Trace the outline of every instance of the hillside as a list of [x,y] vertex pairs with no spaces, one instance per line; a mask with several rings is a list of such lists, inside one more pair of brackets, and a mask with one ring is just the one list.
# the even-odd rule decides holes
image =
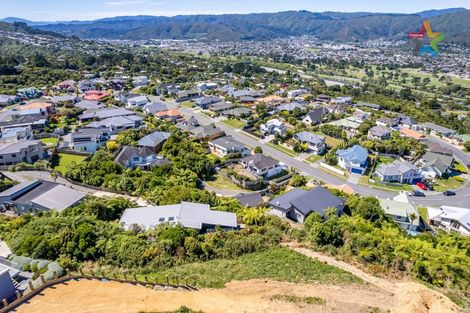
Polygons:
[[467,31],[462,32],[470,22],[470,11],[456,9],[448,13],[436,11],[431,12],[427,11],[415,14],[387,14],[360,12],[356,13],[325,12],[317,13],[305,11],[291,11],[275,13],[241,14],[211,15],[198,15],[167,17],[158,17],[144,16],[109,18],[86,23],[64,23],[36,26],[42,30],[57,32],[66,35],[76,35],[82,38],[134,39],[184,39],[197,38],[227,40],[248,40],[252,39],[261,40],[290,36],[313,35],[325,40],[350,41],[359,41],[389,36],[402,37],[408,32],[419,29],[422,19],[420,15],[431,16],[431,22],[434,28],[446,32],[448,40],[461,44],[470,45]]
[[44,30],[39,29],[28,26],[25,22],[16,22],[12,23],[0,21],[0,30],[25,33],[35,35],[44,35],[56,37],[65,37],[62,35],[52,31]]

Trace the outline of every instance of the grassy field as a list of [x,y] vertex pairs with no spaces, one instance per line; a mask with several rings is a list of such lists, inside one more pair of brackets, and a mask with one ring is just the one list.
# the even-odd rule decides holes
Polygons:
[[461,177],[459,176],[454,176],[446,179],[439,179],[437,178],[433,179],[437,182],[433,185],[435,191],[439,192],[443,192],[447,190],[453,190],[458,188],[462,186],[465,181],[459,181],[460,179],[456,177]]
[[42,138],[41,141],[44,145],[55,146],[57,145],[58,141],[58,139],[56,138],[51,137],[49,138]]
[[210,187],[218,189],[229,190],[244,190],[235,184],[226,176],[227,172],[227,168],[226,170],[225,168],[220,170],[218,174],[213,177],[214,179],[206,182]]
[[[181,277],[186,277],[198,287],[203,288],[222,288],[228,282],[236,280],[268,279],[298,283],[312,283],[316,282],[324,284],[341,284],[362,283],[362,280],[355,276],[342,270],[322,263],[300,254],[287,248],[279,248],[281,247],[244,255],[234,259],[218,259],[205,262],[188,264],[175,267],[170,269],[147,275],[149,279],[163,281],[168,274],[172,278],[176,273]],[[137,275],[142,279],[144,277]]]
[[278,145],[268,142],[267,145],[284,153],[291,156],[296,157],[298,154],[292,150],[280,145]]
[[239,129],[243,128],[246,124],[246,123],[240,120],[234,119],[226,119],[228,120],[223,120],[222,123],[223,123],[230,127]]
[[311,156],[306,159],[305,158],[305,162],[310,163],[314,163],[322,159],[324,157],[317,155],[313,155]]
[[82,161],[86,159],[86,156],[73,155],[69,154],[60,153],[56,155],[52,161],[53,169],[63,174],[64,174],[67,168],[67,166],[73,162],[77,163],[77,164],[82,162]]

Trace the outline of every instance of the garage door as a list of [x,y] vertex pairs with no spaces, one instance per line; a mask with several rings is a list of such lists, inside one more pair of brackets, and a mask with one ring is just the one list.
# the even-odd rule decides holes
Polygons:
[[355,168],[351,169],[351,172],[354,173],[358,174],[362,174],[362,169],[356,169]]

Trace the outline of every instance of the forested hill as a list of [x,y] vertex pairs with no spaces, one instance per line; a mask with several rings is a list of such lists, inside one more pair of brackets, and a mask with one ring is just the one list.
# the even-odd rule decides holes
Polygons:
[[44,35],[56,37],[65,37],[65,36],[52,31],[44,30],[42,30],[28,26],[25,22],[17,22],[11,23],[0,21],[0,31],[5,31],[18,32],[37,35]]
[[429,11],[413,14],[389,14],[361,12],[357,13],[350,13],[330,12],[316,13],[305,11],[292,11],[273,13],[210,15],[195,15],[167,17],[140,16],[111,18],[77,24],[69,23],[63,23],[35,26],[39,29],[57,32],[68,36],[73,35],[83,38],[134,39],[178,39],[201,38],[225,40],[247,40],[251,39],[262,40],[289,36],[314,35],[321,39],[341,41],[359,41],[391,36],[402,38],[407,32],[418,30],[422,21],[422,16],[430,16],[431,23],[433,28],[446,34],[447,42],[470,45],[470,10],[462,9],[453,9],[450,13],[433,11]]

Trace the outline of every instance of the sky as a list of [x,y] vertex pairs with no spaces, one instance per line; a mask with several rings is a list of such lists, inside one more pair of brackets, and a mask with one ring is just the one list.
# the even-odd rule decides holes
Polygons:
[[291,10],[306,10],[316,12],[332,11],[349,12],[357,12],[361,11],[372,12],[411,13],[432,9],[440,9],[454,7],[464,7],[470,10],[470,0],[288,0],[198,0],[59,0],[0,0],[0,18],[9,17],[18,17],[36,21],[94,20],[99,18],[130,15],[146,15],[167,16],[197,14],[248,13],[263,12],[275,12]]

